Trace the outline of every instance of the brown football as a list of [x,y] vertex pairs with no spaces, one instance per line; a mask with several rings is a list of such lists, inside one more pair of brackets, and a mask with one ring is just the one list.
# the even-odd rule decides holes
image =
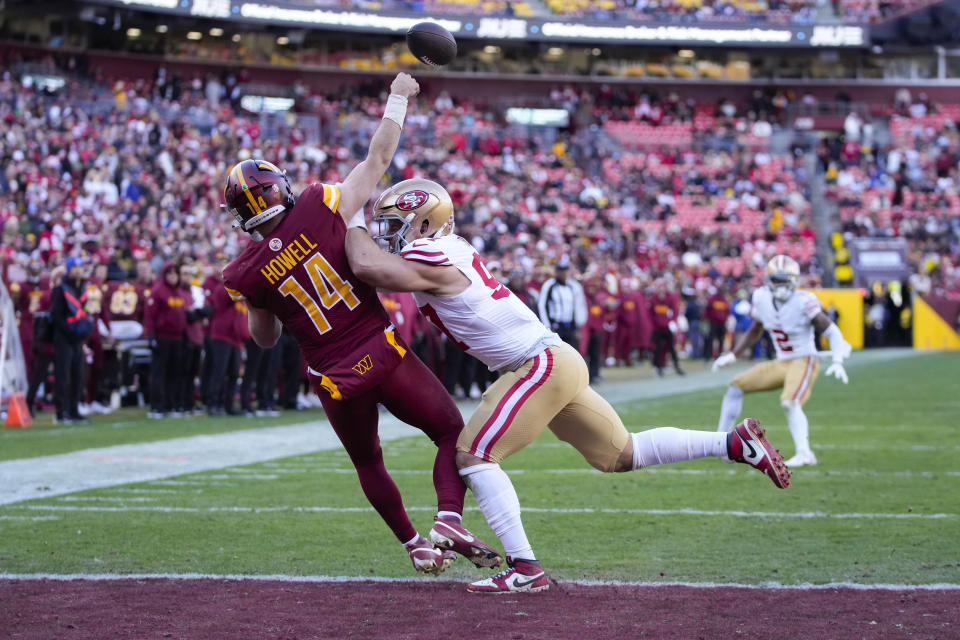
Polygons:
[[457,45],[453,35],[445,28],[435,23],[427,22],[421,22],[410,27],[406,35],[407,45],[412,54],[420,61],[435,67],[447,65],[456,57]]

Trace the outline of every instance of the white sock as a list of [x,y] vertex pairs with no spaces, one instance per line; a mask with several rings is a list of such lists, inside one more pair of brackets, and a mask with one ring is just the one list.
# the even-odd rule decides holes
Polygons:
[[789,402],[783,405],[784,410],[787,418],[789,429],[794,442],[796,453],[810,453],[808,434],[809,429],[808,420],[799,403]]
[[706,457],[724,457],[726,452],[727,433],[678,429],[673,427],[661,427],[637,433],[631,434],[634,448],[633,469],[696,459]]
[[731,384],[728,388],[723,398],[721,409],[721,413],[718,425],[718,431],[723,432],[728,432],[732,430],[735,424],[736,419],[739,415],[742,409],[743,390]]
[[418,532],[412,539],[407,542],[403,543],[404,548],[409,550],[409,549],[412,545],[420,540],[420,535]]
[[536,560],[522,525],[519,501],[512,483],[507,475],[498,464],[484,463],[460,469],[459,473],[474,496],[483,515],[503,546],[506,554],[514,558]]

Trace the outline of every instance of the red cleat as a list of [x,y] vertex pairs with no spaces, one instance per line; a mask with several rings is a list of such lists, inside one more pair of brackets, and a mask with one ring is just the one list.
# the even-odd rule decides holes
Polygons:
[[433,575],[438,575],[445,569],[443,556],[441,551],[437,549],[427,540],[420,535],[418,540],[408,546],[405,545],[415,570],[422,575],[430,574]]
[[437,518],[430,532],[429,536],[434,545],[442,549],[451,550],[465,557],[478,567],[494,567],[500,565],[502,561],[501,555],[491,546],[478,539],[453,518]]
[[504,570],[489,578],[472,583],[467,586],[467,592],[496,594],[543,591],[549,588],[549,579],[538,562],[533,562],[522,560],[514,560],[508,556],[507,561],[508,569]]
[[775,449],[764,436],[765,431],[757,420],[748,418],[741,422],[728,434],[727,443],[727,456],[732,461],[747,464],[765,473],[778,488],[785,488],[789,485],[790,473],[779,451]]

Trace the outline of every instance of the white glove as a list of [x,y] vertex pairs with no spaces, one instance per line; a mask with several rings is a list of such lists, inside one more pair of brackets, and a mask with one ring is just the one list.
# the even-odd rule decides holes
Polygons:
[[714,362],[712,366],[712,371],[715,372],[721,368],[730,364],[736,361],[736,356],[731,352],[727,352],[720,355]]
[[834,361],[840,363],[852,355],[852,346],[844,340],[835,346],[831,343],[831,349],[834,355],[833,356]]
[[826,376],[834,376],[844,384],[848,384],[848,376],[843,365],[841,360],[836,360],[836,358],[827,369],[825,373]]

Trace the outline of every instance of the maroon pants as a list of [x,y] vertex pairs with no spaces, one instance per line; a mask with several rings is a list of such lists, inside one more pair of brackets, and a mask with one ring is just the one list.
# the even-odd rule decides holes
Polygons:
[[408,352],[392,372],[377,386],[354,397],[337,401],[322,387],[318,377],[310,376],[314,391],[318,394],[331,424],[356,468],[361,486],[368,500],[402,543],[411,539],[417,534],[405,511],[399,490],[385,468],[378,433],[378,403],[382,403],[398,419],[422,430],[438,447],[433,469],[433,479],[438,501],[438,510],[462,513],[465,489],[455,464],[456,442],[463,425],[462,415],[440,382],[413,353]]

